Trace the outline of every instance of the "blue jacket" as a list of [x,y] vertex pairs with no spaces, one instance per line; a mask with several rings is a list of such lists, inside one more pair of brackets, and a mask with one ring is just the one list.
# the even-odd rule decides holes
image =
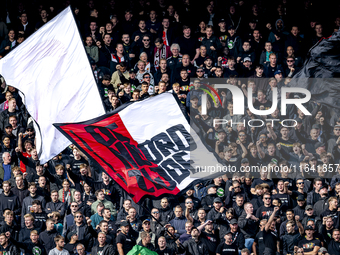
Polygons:
[[176,231],[177,229],[177,233],[181,235],[185,233],[186,232],[185,229],[185,224],[187,221],[186,217],[182,216],[180,218],[176,217],[169,222],[175,229]]

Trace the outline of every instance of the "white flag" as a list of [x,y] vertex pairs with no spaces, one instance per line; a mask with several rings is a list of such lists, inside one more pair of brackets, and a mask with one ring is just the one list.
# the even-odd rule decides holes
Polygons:
[[41,163],[44,163],[59,153],[69,145],[70,141],[51,124],[56,123],[75,122],[84,121],[105,114],[105,112],[89,62],[70,7],[68,7],[58,15],[25,40],[22,44],[12,51],[4,58],[0,60],[0,73],[5,79],[7,84],[19,89],[24,94],[24,101],[28,111],[37,123],[39,127],[35,129],[38,136],[36,145]]

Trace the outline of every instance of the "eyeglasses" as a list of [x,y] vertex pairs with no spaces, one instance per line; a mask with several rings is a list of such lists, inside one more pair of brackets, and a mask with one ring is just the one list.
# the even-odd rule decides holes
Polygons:
[[76,218],[83,218],[83,216],[76,216]]
[[294,60],[287,60],[287,62],[294,62]]
[[78,207],[78,205],[71,205],[71,207]]
[[272,198],[268,197],[263,198],[266,200],[270,200]]
[[150,78],[150,76],[146,76],[143,78]]
[[200,73],[205,71],[201,70],[197,70],[197,72],[198,72]]
[[299,185],[304,184],[304,182],[298,182],[300,183],[296,183]]
[[151,41],[148,39],[144,39],[141,41]]
[[340,129],[333,129],[336,131],[340,131]]
[[159,214],[159,212],[157,210],[156,212],[152,212],[152,214]]
[[194,202],[189,201],[191,202],[186,202],[186,204],[192,204]]

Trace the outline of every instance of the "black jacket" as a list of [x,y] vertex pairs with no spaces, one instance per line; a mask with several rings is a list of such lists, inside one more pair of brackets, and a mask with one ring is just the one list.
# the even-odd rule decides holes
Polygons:
[[204,255],[208,254],[208,250],[206,245],[200,240],[196,243],[197,242],[193,239],[189,239],[183,243],[183,247],[185,248],[182,248],[182,246],[177,247],[177,251],[178,253],[182,253],[187,252],[187,254],[202,255]]
[[65,204],[58,200],[56,203],[52,202],[52,201],[47,203],[45,208],[45,212],[48,214],[53,212],[56,211],[60,213],[62,218],[63,216],[64,218],[65,212]]
[[6,129],[4,128],[6,124],[9,120],[9,117],[12,116],[16,116],[18,125],[21,125],[22,127],[26,127],[27,123],[27,119],[24,117],[23,113],[19,110],[15,110],[15,112],[14,113],[10,113],[7,109],[2,112],[1,111],[0,118],[0,130],[3,131]]
[[[114,245],[109,244],[105,244],[105,245],[102,251],[101,255],[110,255],[115,254],[115,250],[113,246]],[[98,254],[98,250],[99,246],[95,246],[92,248],[91,255],[96,255]]]
[[57,229],[52,229],[54,230],[48,231],[46,230],[41,233],[40,232],[39,239],[40,241],[43,246],[45,247],[47,254],[56,246],[54,240],[55,237],[60,234],[55,230]]
[[13,211],[15,215],[20,215],[21,211],[21,204],[19,200],[18,196],[14,195],[12,191],[11,190],[9,194],[7,197],[4,193],[0,194],[0,212],[1,218],[3,215],[3,210],[5,209],[9,209]]
[[244,237],[245,239],[250,238],[255,238],[256,235],[258,231],[258,222],[251,219],[246,219],[247,214],[246,213],[244,210],[243,212],[239,218],[238,221],[238,223],[240,230],[244,235]]

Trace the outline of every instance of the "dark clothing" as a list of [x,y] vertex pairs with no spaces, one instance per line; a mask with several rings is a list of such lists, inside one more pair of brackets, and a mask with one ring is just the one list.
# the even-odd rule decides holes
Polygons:
[[48,254],[50,250],[51,250],[56,247],[54,240],[54,239],[59,233],[54,229],[50,231],[45,230],[44,232],[40,233],[39,238],[39,239],[41,243],[45,248],[47,253]]

